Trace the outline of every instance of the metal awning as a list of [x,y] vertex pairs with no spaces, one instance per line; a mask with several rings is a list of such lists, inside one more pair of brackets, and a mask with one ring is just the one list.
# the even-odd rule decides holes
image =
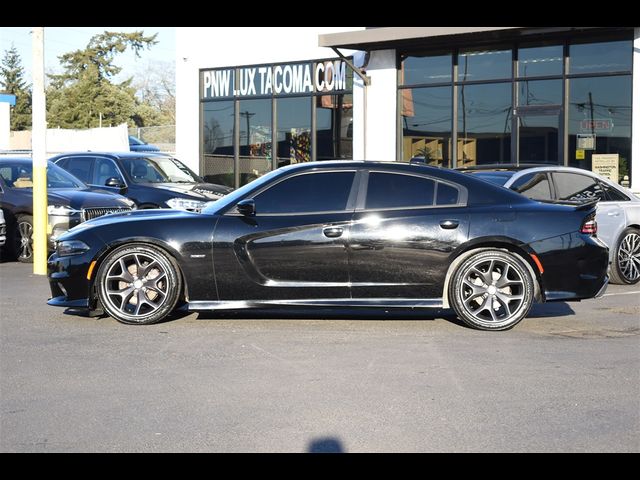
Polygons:
[[426,39],[433,46],[441,44],[450,45],[453,39],[461,41],[480,40],[498,41],[517,37],[543,35],[551,33],[559,33],[601,27],[379,27],[356,31],[332,33],[319,35],[318,45],[321,47],[344,48],[367,51],[380,49],[403,48],[424,45]]

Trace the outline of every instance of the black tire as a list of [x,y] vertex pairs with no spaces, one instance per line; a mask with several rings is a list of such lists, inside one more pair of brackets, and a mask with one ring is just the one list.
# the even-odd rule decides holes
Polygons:
[[13,254],[18,261],[24,263],[33,263],[33,219],[31,215],[21,214],[16,217],[15,227],[13,230],[11,243],[13,247]]
[[630,285],[637,284],[640,280],[640,230],[632,227],[627,227],[621,234],[616,245],[613,261],[611,267],[611,275],[610,282],[614,284],[625,284]]
[[534,297],[534,281],[528,268],[519,257],[508,252],[491,249],[472,254],[458,265],[451,278],[448,295],[450,304],[460,319],[467,325],[473,328],[483,330],[505,330],[510,329],[526,317],[533,303]]
[[133,244],[121,247],[108,254],[101,264],[96,277],[98,294],[100,302],[107,313],[121,323],[144,325],[160,322],[172,312],[180,296],[182,289],[182,279],[174,259],[163,250],[147,244]]

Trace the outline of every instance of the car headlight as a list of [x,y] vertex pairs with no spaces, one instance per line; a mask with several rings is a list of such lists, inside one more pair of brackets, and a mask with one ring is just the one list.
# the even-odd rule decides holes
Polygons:
[[199,211],[205,206],[206,202],[181,198],[172,198],[166,202],[169,207],[174,209],[185,210],[192,210]]
[[77,213],[80,213],[80,211],[64,205],[49,205],[47,208],[47,212],[49,215],[60,216],[70,216]]
[[78,255],[87,251],[91,248],[83,242],[79,240],[64,240],[56,242],[56,251],[59,256],[65,256]]

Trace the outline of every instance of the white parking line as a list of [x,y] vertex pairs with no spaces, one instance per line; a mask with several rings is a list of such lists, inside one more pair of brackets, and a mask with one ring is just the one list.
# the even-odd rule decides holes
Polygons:
[[603,295],[603,297],[610,296],[621,295],[625,295],[640,294],[640,291],[632,291],[632,292],[614,293],[607,293]]

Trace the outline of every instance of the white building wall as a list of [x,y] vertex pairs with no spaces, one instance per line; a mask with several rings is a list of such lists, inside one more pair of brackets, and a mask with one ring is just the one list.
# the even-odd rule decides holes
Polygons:
[[[366,69],[367,75],[371,78],[371,82],[366,93],[366,122],[365,143],[366,147],[365,160],[396,161],[397,89],[396,50],[382,50],[372,51],[368,65]],[[354,125],[356,120],[354,114]]]
[[633,192],[640,193],[640,28],[634,28],[633,58],[633,75],[632,98],[632,151],[631,180],[631,188]]
[[[270,63],[276,63],[324,58],[333,58],[337,56],[330,48],[318,47],[318,35],[323,34],[364,29],[364,27],[177,27],[176,32],[176,156],[195,171],[199,171],[199,69]],[[354,111],[363,107],[354,100]],[[341,50],[342,54],[349,55],[352,50]],[[356,147],[354,138],[354,152],[363,147]]]

